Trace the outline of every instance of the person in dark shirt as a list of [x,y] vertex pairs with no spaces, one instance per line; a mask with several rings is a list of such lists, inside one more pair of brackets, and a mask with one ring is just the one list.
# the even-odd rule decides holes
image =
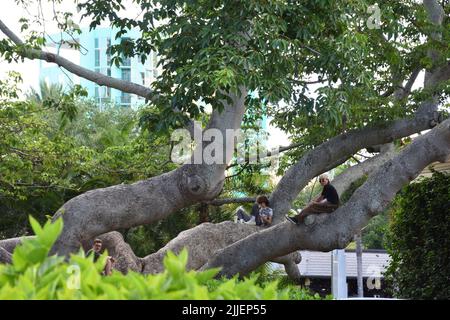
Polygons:
[[[97,261],[101,255],[102,244],[102,240],[100,239],[95,239],[94,242],[93,247],[86,253],[86,257],[90,257],[93,253],[94,257],[92,261],[97,262]],[[112,269],[115,262],[114,258],[108,255],[105,267],[102,273],[104,275],[111,275],[112,273]]]
[[328,213],[332,212],[338,208],[340,203],[338,194],[336,190],[330,183],[328,176],[324,174],[319,177],[319,181],[323,187],[322,193],[307,206],[296,216],[292,218],[286,215],[286,219],[291,222],[297,224],[302,223],[305,217],[312,214]]
[[91,256],[93,254],[94,256],[93,261],[96,262],[101,255],[102,244],[102,240],[98,239],[95,239],[94,242],[93,246],[88,252],[87,250],[86,257],[87,257]]

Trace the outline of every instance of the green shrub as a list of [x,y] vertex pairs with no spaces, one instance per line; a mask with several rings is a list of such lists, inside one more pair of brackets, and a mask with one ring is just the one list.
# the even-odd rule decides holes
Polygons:
[[393,294],[397,297],[419,299],[450,299],[450,175],[437,172],[434,172],[431,178],[426,178],[416,183],[411,184],[402,190],[395,200],[392,215],[392,219],[388,236],[388,250],[392,258],[390,265],[386,273],[386,278]]
[[218,280],[214,279],[219,269],[213,269],[200,272],[194,271],[186,271],[186,265],[188,257],[187,251],[183,250],[178,257],[170,251],[164,259],[165,270],[162,274],[150,275],[144,275],[130,271],[126,276],[115,270],[111,276],[102,276],[101,272],[107,258],[106,252],[94,264],[92,256],[87,258],[81,250],[78,254],[71,255],[67,262],[63,257],[48,256],[50,249],[62,230],[63,224],[61,219],[53,223],[47,222],[42,228],[35,219],[30,218],[31,225],[36,235],[34,239],[26,239],[14,251],[11,265],[0,265],[0,300],[5,299],[180,299],[270,299],[309,298],[307,294],[299,294],[295,292],[295,288],[279,289],[276,281],[258,285],[255,276],[241,280],[236,278]]

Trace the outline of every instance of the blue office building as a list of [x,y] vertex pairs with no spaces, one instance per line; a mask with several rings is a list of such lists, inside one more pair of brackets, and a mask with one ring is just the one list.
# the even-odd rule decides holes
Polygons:
[[[112,45],[118,44],[126,38],[133,39],[140,37],[140,33],[135,30],[130,30],[120,38],[116,39],[117,29],[109,28],[98,28],[93,30],[83,29],[81,34],[75,39],[67,35],[63,36],[63,40],[70,42],[77,41],[80,45],[80,50],[70,49],[69,45],[65,44],[62,46],[51,45],[51,39],[61,40],[61,35],[52,35],[47,41],[50,47],[55,47],[56,50],[69,52],[70,56],[77,56],[69,60],[91,70],[116,78],[148,86],[153,82],[158,75],[157,60],[157,56],[153,51],[143,65],[138,57],[124,58],[120,66],[111,65],[111,56],[107,49]],[[118,90],[98,85],[83,78],[77,77],[53,64],[49,64],[41,61],[40,70],[40,79],[50,83],[60,83],[66,87],[75,84],[79,84],[87,89],[89,97],[94,98],[101,108],[106,104],[112,103],[125,107],[131,107],[136,108],[145,103],[143,98],[128,93],[124,93]]]

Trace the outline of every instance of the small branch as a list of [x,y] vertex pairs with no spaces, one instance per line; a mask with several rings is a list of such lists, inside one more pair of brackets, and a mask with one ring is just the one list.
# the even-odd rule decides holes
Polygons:
[[302,44],[300,46],[307,49],[308,50],[313,53],[320,56],[321,54],[320,52],[306,45]]
[[[301,143],[295,143],[288,146],[279,147],[274,149],[263,156],[258,156],[247,159],[248,163],[247,161],[246,164],[253,162],[254,162],[259,159],[263,159],[271,156],[274,154],[279,154],[277,153],[283,152],[296,148],[303,146],[303,144]],[[227,169],[234,167],[243,163],[234,163],[227,166]]]
[[241,198],[234,198],[216,199],[208,202],[204,202],[209,205],[219,206],[227,204],[238,203],[252,203],[256,201],[256,197],[243,197]]
[[225,177],[225,179],[229,179],[235,177],[239,175],[248,167],[249,163],[245,163],[247,164],[244,164],[240,170],[235,174],[228,176]]
[[323,83],[328,81],[328,79],[317,80],[315,81],[310,81],[298,80],[292,79],[294,80],[290,80],[294,83],[299,85],[303,85],[316,84]]

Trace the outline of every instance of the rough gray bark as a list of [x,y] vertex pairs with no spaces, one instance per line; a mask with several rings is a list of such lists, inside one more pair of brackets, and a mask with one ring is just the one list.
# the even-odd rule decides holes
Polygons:
[[291,261],[287,263],[284,263],[284,268],[287,275],[293,282],[299,285],[303,284],[302,283],[302,276],[298,267],[298,264],[302,261],[300,261],[297,263],[293,261]]
[[[52,252],[67,256],[70,252],[76,252],[82,242],[110,231],[151,223],[162,219],[182,208],[201,201],[213,200],[222,189],[225,177],[226,164],[232,159],[224,152],[223,164],[186,164],[175,170],[146,180],[127,185],[117,185],[106,188],[89,191],[68,201],[59,209],[53,219],[63,216],[64,222],[63,231],[54,246]],[[239,95],[229,94],[232,104],[223,100],[224,108],[222,114],[214,110],[208,127],[219,129],[226,140],[225,129],[239,129],[245,108],[244,103],[246,93],[243,87]]]
[[15,237],[17,238],[13,238],[2,240],[0,240],[0,247],[10,253],[13,253],[14,250],[17,245],[20,244],[23,237]]
[[5,263],[9,264],[12,263],[12,254],[4,249],[5,248],[0,247],[0,263]]
[[[41,50],[29,48],[23,51],[24,58],[27,58],[32,60],[37,59],[49,62],[50,63],[54,63],[72,73],[86,79],[96,83],[101,86],[106,86],[117,89],[124,92],[135,94],[150,100],[154,97],[151,89],[135,83],[125,81],[101,74],[101,73],[90,70],[74,63],[56,54],[55,54]],[[0,20],[0,30],[17,45],[22,46],[24,45],[23,41],[16,35]]]
[[32,238],[35,236],[28,236],[26,237],[19,237],[2,240],[0,240],[0,263],[11,263],[12,261],[12,255],[15,248],[15,247],[21,243],[22,239],[27,238]]
[[[246,274],[262,263],[272,258],[275,252],[280,256],[300,249],[307,250],[329,251],[338,248],[345,248],[351,240],[356,232],[364,227],[373,216],[384,210],[400,188],[412,180],[429,164],[436,161],[444,161],[450,153],[450,119],[445,121],[426,134],[417,138],[399,154],[387,162],[368,178],[366,182],[359,188],[355,192],[348,202],[331,214],[325,214],[311,216],[314,222],[297,226],[286,221],[264,231],[246,238],[218,252],[203,268],[222,267],[221,275],[231,276],[237,273]],[[250,250],[259,253],[249,256]]]
[[[165,246],[158,251],[143,258],[137,257],[119,232],[114,231],[95,237],[102,240],[102,245],[103,249],[108,251],[108,254],[114,257],[116,261],[114,268],[125,274],[130,270],[147,274],[152,274],[159,273],[164,271],[163,260],[166,254],[169,250],[178,253],[185,247],[189,252],[187,270],[195,270],[199,269],[219,250],[256,232],[257,233],[265,229],[251,225],[235,223],[228,221],[217,224],[207,223],[201,224],[194,228],[182,232]],[[300,274],[296,265],[302,260],[299,252],[294,252],[281,257],[274,257],[271,261],[284,265],[288,276],[295,281],[300,281]],[[16,246],[21,243],[22,238],[15,238],[0,241],[0,263],[12,263],[8,259]],[[82,242],[82,247],[86,252],[92,247],[94,238]]]
[[[143,267],[143,273],[158,273],[163,271],[163,260],[166,254],[170,250],[178,254],[185,247],[189,253],[187,268],[195,270],[200,268],[218,251],[246,237],[255,233],[259,233],[265,230],[259,227],[227,221],[218,224],[206,223],[201,224],[194,228],[182,232],[164,247],[158,251],[142,259]],[[282,257],[273,257],[272,261],[285,264],[295,260],[298,264],[301,259],[299,253],[295,253]]]
[[374,171],[379,168],[382,164],[391,159],[397,154],[394,144],[390,143],[382,146],[381,152],[373,157],[362,162],[349,168],[337,176],[333,179],[332,184],[337,190],[338,194],[342,194],[344,192],[349,188],[352,183],[356,181],[363,176],[368,176]]

